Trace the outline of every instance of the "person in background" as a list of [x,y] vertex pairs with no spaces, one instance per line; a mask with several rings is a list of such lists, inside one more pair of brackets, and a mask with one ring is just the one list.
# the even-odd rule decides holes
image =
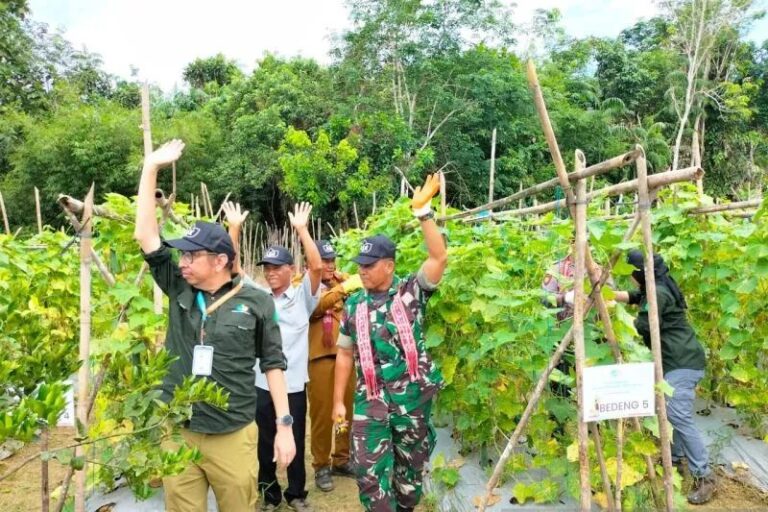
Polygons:
[[[672,456],[673,464],[680,470],[685,459],[694,481],[687,500],[692,504],[703,504],[711,500],[716,490],[716,480],[709,463],[709,455],[701,433],[694,423],[694,405],[697,385],[704,375],[706,363],[705,353],[686,317],[687,304],[677,284],[670,274],[667,266],[661,255],[653,254],[653,260],[660,333],[664,379],[674,390],[672,396],[666,399],[667,417],[673,428]],[[651,342],[643,253],[635,250],[629,252],[627,261],[637,269],[631,275],[638,286],[638,290],[616,292],[616,300],[639,306],[639,312],[635,322],[635,327],[649,349]]]
[[[275,245],[266,248],[259,263],[263,269],[276,310],[276,318],[283,341],[283,350],[287,359],[286,377],[290,414],[276,417],[272,406],[269,383],[262,372],[256,372],[256,421],[258,428],[258,485],[264,499],[260,510],[270,512],[276,510],[284,498],[290,508],[302,512],[309,512],[313,510],[307,498],[305,460],[304,462],[307,407],[308,358],[309,348],[308,335],[309,319],[318,302],[322,270],[321,257],[307,227],[312,207],[307,202],[295,205],[294,213],[289,213],[290,222],[300,241],[306,257],[306,274],[294,285],[291,280],[296,273],[293,257],[285,247]],[[296,458],[287,468],[288,486],[283,493],[277,479],[273,452],[271,448],[272,439],[281,428],[291,428],[296,441]],[[240,231],[248,212],[240,212],[240,205],[229,203],[224,209],[232,239],[239,241]],[[249,280],[250,287],[259,287],[253,281]]]
[[[356,274],[351,277],[336,270],[336,252],[328,240],[316,240],[316,244],[323,262],[322,281],[320,287],[320,300],[310,319],[309,338],[309,378],[308,391],[311,426],[311,450],[316,486],[323,491],[331,491],[334,487],[332,475],[355,477],[350,458],[350,435],[348,431],[339,430],[332,418],[334,378],[337,349],[336,343],[345,299],[352,293],[362,287],[361,278]],[[347,411],[346,422],[352,422],[352,398],[354,390],[354,378],[349,378],[344,400]]]

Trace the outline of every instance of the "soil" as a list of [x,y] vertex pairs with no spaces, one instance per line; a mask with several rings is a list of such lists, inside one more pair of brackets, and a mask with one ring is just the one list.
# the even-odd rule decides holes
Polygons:
[[[0,512],[28,512],[40,510],[40,472],[41,464],[38,460],[29,464],[7,480],[0,482]],[[738,480],[722,474],[719,477],[717,493],[712,501],[705,505],[688,507],[692,511],[768,511],[768,495]],[[324,493],[314,487],[314,474],[311,468],[311,462],[307,460],[308,476],[307,487],[310,492],[310,501],[318,512],[357,512],[362,510],[358,500],[356,484],[352,478],[333,477],[336,488],[333,492]],[[19,462],[40,449],[36,442],[26,446],[12,457],[0,462],[0,474],[16,466]],[[73,428],[57,428],[51,433],[50,448],[66,445],[72,442]],[[66,473],[66,467],[52,460],[49,464],[49,475],[52,490],[60,485]],[[422,506],[417,509],[426,512],[427,508]],[[279,510],[289,510],[284,504]],[[488,510],[494,510],[502,505],[498,505]],[[284,474],[280,480],[285,481]]]

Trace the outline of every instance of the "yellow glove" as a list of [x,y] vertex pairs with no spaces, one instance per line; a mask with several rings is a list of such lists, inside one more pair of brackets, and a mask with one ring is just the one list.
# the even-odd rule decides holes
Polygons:
[[349,294],[363,287],[363,285],[359,274],[354,274],[342,283],[342,287],[345,293]]
[[431,199],[440,191],[440,183],[439,174],[435,173],[428,176],[423,186],[417,187],[414,192],[411,202],[413,212],[415,217],[421,217],[430,213],[431,211]]

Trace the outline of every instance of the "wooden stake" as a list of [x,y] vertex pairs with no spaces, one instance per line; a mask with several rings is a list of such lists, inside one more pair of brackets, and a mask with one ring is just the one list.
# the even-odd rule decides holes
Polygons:
[[38,230],[38,234],[42,234],[43,229],[41,213],[40,198],[38,187],[34,187],[35,200],[36,210],[36,215]]
[[495,162],[496,142],[497,130],[495,127],[492,132],[491,154],[490,167],[489,188],[488,203],[492,203],[494,199],[495,169]]
[[440,216],[445,218],[447,207],[447,186],[445,176],[443,172],[439,172],[440,192]]
[[[150,102],[148,82],[145,81],[142,88],[141,101],[142,99],[142,123],[144,152],[145,158],[151,154],[153,150],[151,131]],[[163,294],[155,282],[153,285],[153,296],[154,312],[157,314],[163,314]],[[157,332],[155,341],[157,347],[162,343],[163,335],[161,332]]]
[[589,429],[595,444],[596,454],[601,472],[603,487],[603,491],[606,496],[607,508],[609,512],[614,512],[615,510],[613,499],[613,493],[602,447],[602,438],[597,423],[591,422],[589,425]]
[[519,185],[519,190],[518,194],[520,197],[519,201],[518,202],[518,208],[521,209],[523,208],[524,202],[522,195],[523,189],[523,185],[521,181]]
[[141,127],[143,132],[144,151],[145,157],[153,151],[153,147],[151,135],[150,108],[149,87],[147,82],[145,81],[142,87],[141,93],[142,123]]
[[[91,258],[96,265],[100,273],[105,281],[110,287],[115,285],[115,278],[101,259],[93,247],[91,247]],[[69,210],[68,210],[64,204],[60,203],[72,226],[77,233],[81,232],[82,226],[80,222],[74,214]]]
[[[41,458],[41,512],[49,512],[50,506],[49,479],[49,469],[48,460],[45,458]],[[47,423],[41,427],[41,451],[44,453],[48,451],[49,447],[49,426]]]
[[357,229],[360,229],[360,225],[358,215],[357,209],[356,202],[353,202],[353,209],[355,220],[356,225]]
[[376,198],[376,192],[374,191],[372,195],[372,214],[373,216],[376,212],[376,205],[377,207]]
[[[588,438],[588,426],[583,417],[583,376],[585,364],[584,321],[584,290],[585,262],[587,238],[586,227],[586,183],[583,179],[576,183],[575,247],[574,307],[573,325],[577,394],[577,425],[581,488],[580,495],[580,508],[582,512],[589,512],[591,505],[591,492]],[[575,161],[577,170],[585,167],[583,153],[577,150]]]
[[[617,447],[616,456],[616,466],[617,464],[615,487],[615,499],[614,508],[617,512],[621,512],[622,508],[622,469],[623,459],[624,437],[624,420],[620,418],[617,422],[616,427],[616,443]],[[608,501],[610,504],[610,495],[608,495]],[[650,483],[654,484],[653,479]]]
[[[91,319],[91,266],[92,232],[94,185],[92,185],[85,199],[83,215],[81,222],[82,228],[80,232],[80,332],[79,355],[80,365],[78,377],[77,420],[87,432],[88,421],[89,370]],[[77,471],[75,501],[75,512],[85,512],[85,498],[87,465],[83,470]],[[75,450],[75,456],[84,456],[84,449],[80,447]]]
[[176,161],[172,162],[172,194],[176,194],[177,190],[176,169]]
[[0,191],[0,211],[2,214],[4,225],[5,233],[8,235],[12,234],[10,229],[8,218],[5,205],[2,194]]
[[652,350],[654,358],[656,390],[656,404],[660,435],[662,459],[664,470],[664,483],[667,512],[671,512],[674,508],[674,490],[672,476],[672,469],[670,436],[667,417],[665,396],[658,386],[664,379],[662,364],[661,342],[653,258],[653,247],[650,211],[651,204],[649,198],[647,168],[644,153],[636,160],[639,200],[637,208],[640,215],[645,255],[645,279],[651,342]]

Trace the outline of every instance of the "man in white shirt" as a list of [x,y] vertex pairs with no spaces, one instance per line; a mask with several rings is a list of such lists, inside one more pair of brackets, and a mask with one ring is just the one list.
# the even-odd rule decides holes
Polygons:
[[[322,261],[318,250],[307,228],[311,206],[305,202],[296,206],[294,214],[289,214],[291,223],[300,239],[306,258],[307,271],[297,286],[291,285],[295,270],[292,254],[282,246],[272,246],[266,249],[260,262],[274,301],[278,323],[283,343],[283,351],[287,360],[286,376],[290,417],[276,418],[267,382],[265,375],[257,370],[256,381],[257,395],[256,422],[259,430],[258,441],[258,456],[259,466],[258,479],[259,491],[263,494],[262,511],[273,511],[278,507],[284,497],[290,508],[302,512],[313,510],[307,501],[306,472],[304,460],[307,406],[306,384],[308,380],[308,339],[309,319],[318,302],[322,270]],[[283,494],[277,480],[273,449],[274,439],[278,425],[282,425],[292,421],[293,433],[297,442],[296,456],[287,469],[288,485]]]

